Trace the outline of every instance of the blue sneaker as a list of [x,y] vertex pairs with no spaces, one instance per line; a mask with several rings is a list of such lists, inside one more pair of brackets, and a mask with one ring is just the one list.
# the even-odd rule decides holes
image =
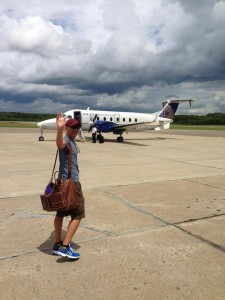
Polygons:
[[[58,253],[59,251],[59,249],[63,244],[62,240],[61,242],[57,243],[55,243],[53,247],[52,254],[55,255],[62,256]],[[69,248],[73,250],[70,244],[69,247]]]
[[78,259],[80,256],[80,254],[74,251],[76,250],[72,249],[70,245],[69,246],[69,247],[60,246],[59,250],[58,251],[58,255],[65,257],[67,257],[73,259]]
[[64,245],[63,244],[62,240],[61,242],[57,243],[54,244],[52,252],[53,255],[60,255],[58,253],[60,246]]

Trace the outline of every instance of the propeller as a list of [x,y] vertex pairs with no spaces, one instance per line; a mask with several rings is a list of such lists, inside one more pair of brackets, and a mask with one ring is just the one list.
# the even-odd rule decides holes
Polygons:
[[93,118],[91,115],[90,120],[91,121],[90,124],[94,124],[98,116],[98,114],[95,114]]
[[99,115],[95,114],[93,120],[93,124],[97,118],[97,116]]

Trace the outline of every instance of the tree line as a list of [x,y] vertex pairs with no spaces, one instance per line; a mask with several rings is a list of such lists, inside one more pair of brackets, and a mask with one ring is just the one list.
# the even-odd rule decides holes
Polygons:
[[12,121],[31,122],[39,122],[48,119],[56,117],[56,114],[43,114],[29,113],[11,112],[0,112],[0,121]]
[[[176,115],[174,120],[174,124],[193,125],[225,125],[225,113],[209,113],[211,114],[204,115],[198,116],[200,115]],[[9,112],[0,112],[0,121],[12,121],[33,122],[38,122],[42,121],[46,119],[55,118],[56,114],[39,114],[31,113]]]
[[198,115],[176,115],[174,120],[174,124],[194,125],[225,125],[225,113],[211,113],[209,114],[200,116]]

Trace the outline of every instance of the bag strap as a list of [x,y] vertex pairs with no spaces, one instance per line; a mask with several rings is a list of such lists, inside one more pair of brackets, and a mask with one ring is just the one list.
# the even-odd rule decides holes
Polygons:
[[68,164],[68,179],[71,178],[72,170],[72,146],[70,142],[68,143],[69,145],[69,154],[68,161],[69,159]]
[[51,177],[50,181],[52,181],[53,180],[54,172],[57,160],[57,158],[59,150],[57,148],[55,159],[54,165]]
[[[68,167],[68,178],[71,178],[72,170],[72,147],[70,142],[68,143],[69,145],[69,155],[68,160],[69,158]],[[51,182],[53,179],[54,173],[56,164],[59,151],[59,149],[57,149],[56,153],[55,160],[52,173],[50,180]]]

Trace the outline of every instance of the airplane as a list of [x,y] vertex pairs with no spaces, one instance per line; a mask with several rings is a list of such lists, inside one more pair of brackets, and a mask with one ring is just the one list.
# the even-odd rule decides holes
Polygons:
[[[163,102],[163,110],[151,114],[147,113],[123,112],[108,111],[92,110],[91,111],[89,107],[85,110],[76,109],[65,112],[66,119],[74,118],[80,121],[81,125],[81,129],[89,131],[91,126],[95,125],[98,133],[106,133],[111,132],[116,135],[119,135],[116,140],[119,142],[123,142],[123,133],[132,130],[138,131],[149,130],[162,130],[169,129],[170,125],[173,121],[175,114],[180,103],[184,103],[189,102],[190,106],[195,99],[168,99]],[[41,136],[39,137],[39,141],[44,141],[43,133],[44,129],[57,129],[56,118],[52,118],[38,123],[37,124],[41,131]]]

